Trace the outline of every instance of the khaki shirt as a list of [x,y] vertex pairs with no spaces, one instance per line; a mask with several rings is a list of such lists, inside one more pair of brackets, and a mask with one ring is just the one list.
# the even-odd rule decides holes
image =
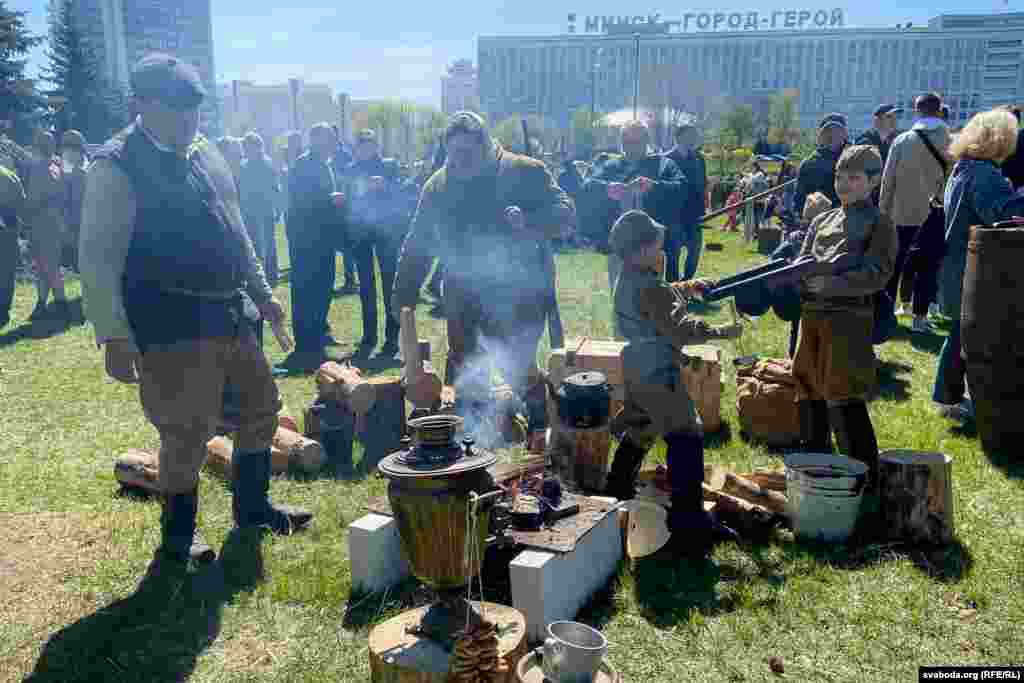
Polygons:
[[[810,310],[844,310],[852,306],[845,299],[868,297],[883,289],[894,272],[898,246],[898,237],[893,223],[868,201],[845,208],[841,207],[822,214],[813,221],[800,251],[800,256],[811,255],[817,262],[826,262],[841,254],[847,253],[861,257],[858,266],[835,275],[824,276],[825,288],[803,304]],[[860,309],[864,305],[852,305]]]
[[[101,345],[111,340],[127,340],[134,345],[133,334],[125,311],[123,299],[123,279],[126,261],[132,240],[137,207],[135,192],[130,179],[114,162],[101,158],[89,166],[82,209],[82,223],[79,241],[79,260],[84,305],[87,317],[93,325],[97,343]],[[229,168],[213,145],[200,141],[213,161],[210,176],[226,208],[229,220],[243,222],[238,200],[238,193]],[[246,240],[248,254],[245,277],[247,284],[246,291],[258,306],[270,301],[273,295],[250,240]]]

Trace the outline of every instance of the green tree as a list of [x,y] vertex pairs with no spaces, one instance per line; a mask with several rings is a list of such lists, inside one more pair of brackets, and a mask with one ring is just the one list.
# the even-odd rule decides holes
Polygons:
[[773,95],[770,99],[769,116],[769,143],[778,144],[782,143],[791,144],[795,143],[795,137],[799,134],[798,125],[797,98],[795,94],[784,92]]
[[41,70],[44,78],[53,88],[44,92],[54,110],[52,118],[58,135],[69,129],[78,129],[90,141],[103,141],[127,122],[121,107],[122,95],[101,79],[99,62],[92,47],[75,25],[73,0],[51,0],[48,8],[50,25],[49,46],[47,53],[49,63]]
[[600,118],[591,112],[590,107],[581,107],[573,112],[571,120],[571,126],[573,143],[577,149],[594,149],[597,139],[597,129]]
[[433,107],[426,106],[420,108],[416,117],[416,159],[427,159],[432,157],[435,147],[447,124],[447,119],[441,111]]
[[9,10],[4,0],[0,0],[0,119],[11,122],[14,129],[14,138],[23,144],[31,142],[32,131],[39,121],[44,101],[36,91],[33,82],[24,76],[29,51],[42,42],[42,38],[31,34],[25,26],[25,12]]
[[736,106],[725,114],[722,126],[723,130],[732,134],[735,138],[739,146],[742,146],[746,141],[752,137],[755,129],[755,114],[753,108],[748,105],[741,104]]

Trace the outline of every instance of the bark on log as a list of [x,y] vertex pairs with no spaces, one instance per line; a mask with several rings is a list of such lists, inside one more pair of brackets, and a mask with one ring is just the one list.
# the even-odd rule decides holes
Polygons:
[[295,466],[306,471],[315,471],[322,467],[326,460],[325,454],[322,445],[318,442],[308,438],[289,429],[278,427],[273,438],[272,447],[272,455],[274,448],[284,453],[286,465],[285,470],[290,466]]
[[724,482],[721,490],[725,493],[733,495],[759,505],[779,514],[785,514],[787,503],[786,496],[778,492],[763,488],[757,484],[735,474],[731,473],[725,473]]
[[945,545],[953,541],[954,531],[952,485],[952,459],[945,454],[905,450],[882,452],[879,461],[880,489],[880,505],[885,527],[891,539],[921,544]]
[[789,521],[785,514],[778,514],[762,506],[747,501],[732,495],[715,490],[703,484],[704,500],[715,502],[715,510],[722,521],[732,526],[739,532],[744,535],[763,533],[771,529],[778,521]]
[[323,398],[345,403],[350,406],[355,415],[366,415],[374,405],[376,398],[373,384],[362,378],[360,371],[356,368],[331,361],[323,364],[316,373],[315,379],[319,395]]
[[391,377],[375,377],[368,381],[373,385],[377,399],[372,409],[365,415],[357,417],[356,430],[358,439],[363,445],[362,469],[367,473],[374,472],[380,460],[400,449],[400,441],[406,430],[406,416],[405,393],[401,378]]
[[[433,641],[407,632],[408,627],[419,623],[428,608],[423,607],[405,612],[375,627],[370,633],[368,642],[372,683],[448,683],[451,655]],[[527,651],[525,616],[513,608],[493,603],[483,603],[486,618],[500,627],[499,656],[504,656],[511,665],[507,676],[498,680],[502,683],[513,683],[515,679],[515,666]]]
[[787,489],[786,478],[784,473],[776,472],[751,472],[737,475],[757,485],[764,489],[785,493]]

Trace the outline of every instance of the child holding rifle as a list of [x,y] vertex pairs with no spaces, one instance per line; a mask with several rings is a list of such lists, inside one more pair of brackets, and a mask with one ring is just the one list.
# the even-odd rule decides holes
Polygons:
[[[830,429],[834,430],[840,452],[869,466],[871,487],[877,484],[878,445],[865,400],[876,384],[872,338],[874,314],[873,296],[885,286],[893,271],[899,242],[892,222],[877,209],[871,194],[879,184],[883,166],[875,147],[860,145],[846,148],[836,165],[835,188],[842,205],[818,216],[811,224],[800,252],[800,259],[812,259],[823,265],[822,272],[810,275],[802,281],[802,309],[799,338],[793,364],[794,374],[801,382],[800,408],[802,439],[809,452],[832,452]],[[838,264],[853,264],[838,272]]]
[[635,497],[634,484],[647,451],[659,436],[663,436],[668,446],[668,475],[672,490],[668,526],[672,535],[668,546],[674,554],[699,558],[706,556],[716,538],[735,538],[735,532],[721,525],[704,511],[702,489],[704,468],[702,424],[694,404],[680,378],[681,347],[714,339],[736,339],[743,330],[738,324],[716,327],[686,315],[686,300],[713,285],[706,279],[667,284],[663,281],[665,228],[641,210],[625,212],[611,229],[609,248],[622,259],[623,266],[613,294],[616,333],[628,343],[622,352],[625,393],[624,409],[615,417],[614,432],[623,435],[615,455],[607,486],[607,494],[623,500]]

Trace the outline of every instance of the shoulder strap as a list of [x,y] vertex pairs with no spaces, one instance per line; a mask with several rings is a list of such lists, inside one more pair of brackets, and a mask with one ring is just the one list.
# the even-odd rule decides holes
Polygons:
[[921,129],[915,128],[914,131],[926,146],[930,152],[943,169],[943,173],[944,175],[948,173],[948,169],[946,161],[938,151],[928,137],[923,132]]

